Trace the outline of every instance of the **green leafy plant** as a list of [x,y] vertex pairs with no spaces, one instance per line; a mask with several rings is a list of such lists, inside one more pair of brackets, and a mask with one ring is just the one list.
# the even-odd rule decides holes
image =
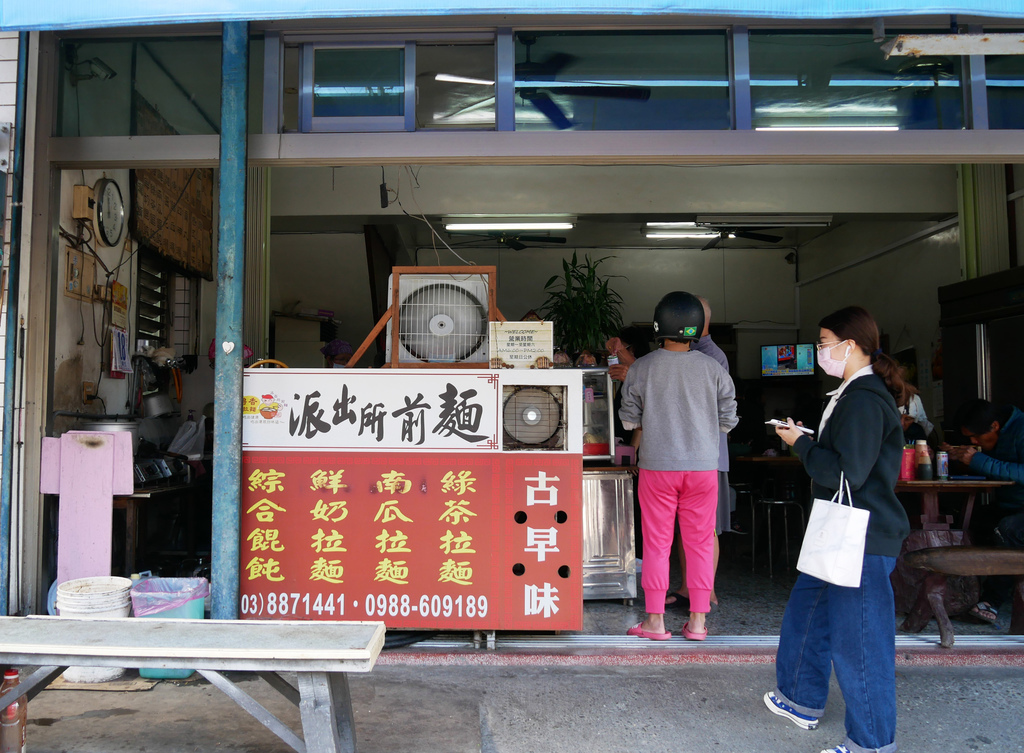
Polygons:
[[603,277],[597,273],[599,267],[609,256],[593,260],[587,255],[580,261],[574,251],[571,259],[562,261],[563,275],[552,275],[543,288],[549,294],[540,311],[553,321],[556,343],[574,357],[586,348],[592,351],[600,350],[608,337],[617,335],[622,326],[622,297],[609,286],[610,277],[622,277],[615,275]]

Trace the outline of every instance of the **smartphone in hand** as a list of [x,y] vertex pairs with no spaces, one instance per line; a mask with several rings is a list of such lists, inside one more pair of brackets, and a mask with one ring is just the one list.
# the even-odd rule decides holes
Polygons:
[[[778,419],[772,419],[765,422],[766,425],[770,425],[774,427],[788,427],[789,425],[786,421],[782,421]],[[799,426],[794,427],[806,434],[813,434],[814,430],[807,427]]]

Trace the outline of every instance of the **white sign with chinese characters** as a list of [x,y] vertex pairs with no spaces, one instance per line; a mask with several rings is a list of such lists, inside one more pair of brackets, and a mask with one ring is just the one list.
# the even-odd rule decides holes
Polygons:
[[553,352],[553,322],[509,322],[491,322],[489,337],[489,356],[491,368],[546,369],[551,368]]
[[248,449],[414,450],[500,450],[500,388],[498,375],[490,371],[448,370],[380,370],[268,369],[245,371],[243,385],[243,448]]

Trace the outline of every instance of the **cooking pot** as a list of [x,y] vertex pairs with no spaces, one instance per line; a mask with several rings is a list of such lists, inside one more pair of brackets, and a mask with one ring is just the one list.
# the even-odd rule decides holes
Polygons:
[[139,443],[139,423],[135,420],[111,420],[84,421],[80,422],[79,428],[87,431],[110,432],[118,432],[127,431],[131,433],[132,439],[132,446],[133,456],[137,452]]
[[145,417],[150,418],[158,417],[167,415],[173,412],[173,405],[169,395],[163,392],[157,392],[143,396],[143,409]]

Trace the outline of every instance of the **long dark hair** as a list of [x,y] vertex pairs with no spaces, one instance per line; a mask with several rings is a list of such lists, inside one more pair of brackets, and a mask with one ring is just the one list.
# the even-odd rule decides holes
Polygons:
[[864,308],[857,306],[850,306],[839,310],[823,318],[819,323],[819,327],[830,330],[843,340],[852,340],[866,355],[870,356],[874,372],[881,377],[898,405],[905,405],[912,395],[912,386],[903,379],[899,363],[881,350],[879,329],[874,319]]

